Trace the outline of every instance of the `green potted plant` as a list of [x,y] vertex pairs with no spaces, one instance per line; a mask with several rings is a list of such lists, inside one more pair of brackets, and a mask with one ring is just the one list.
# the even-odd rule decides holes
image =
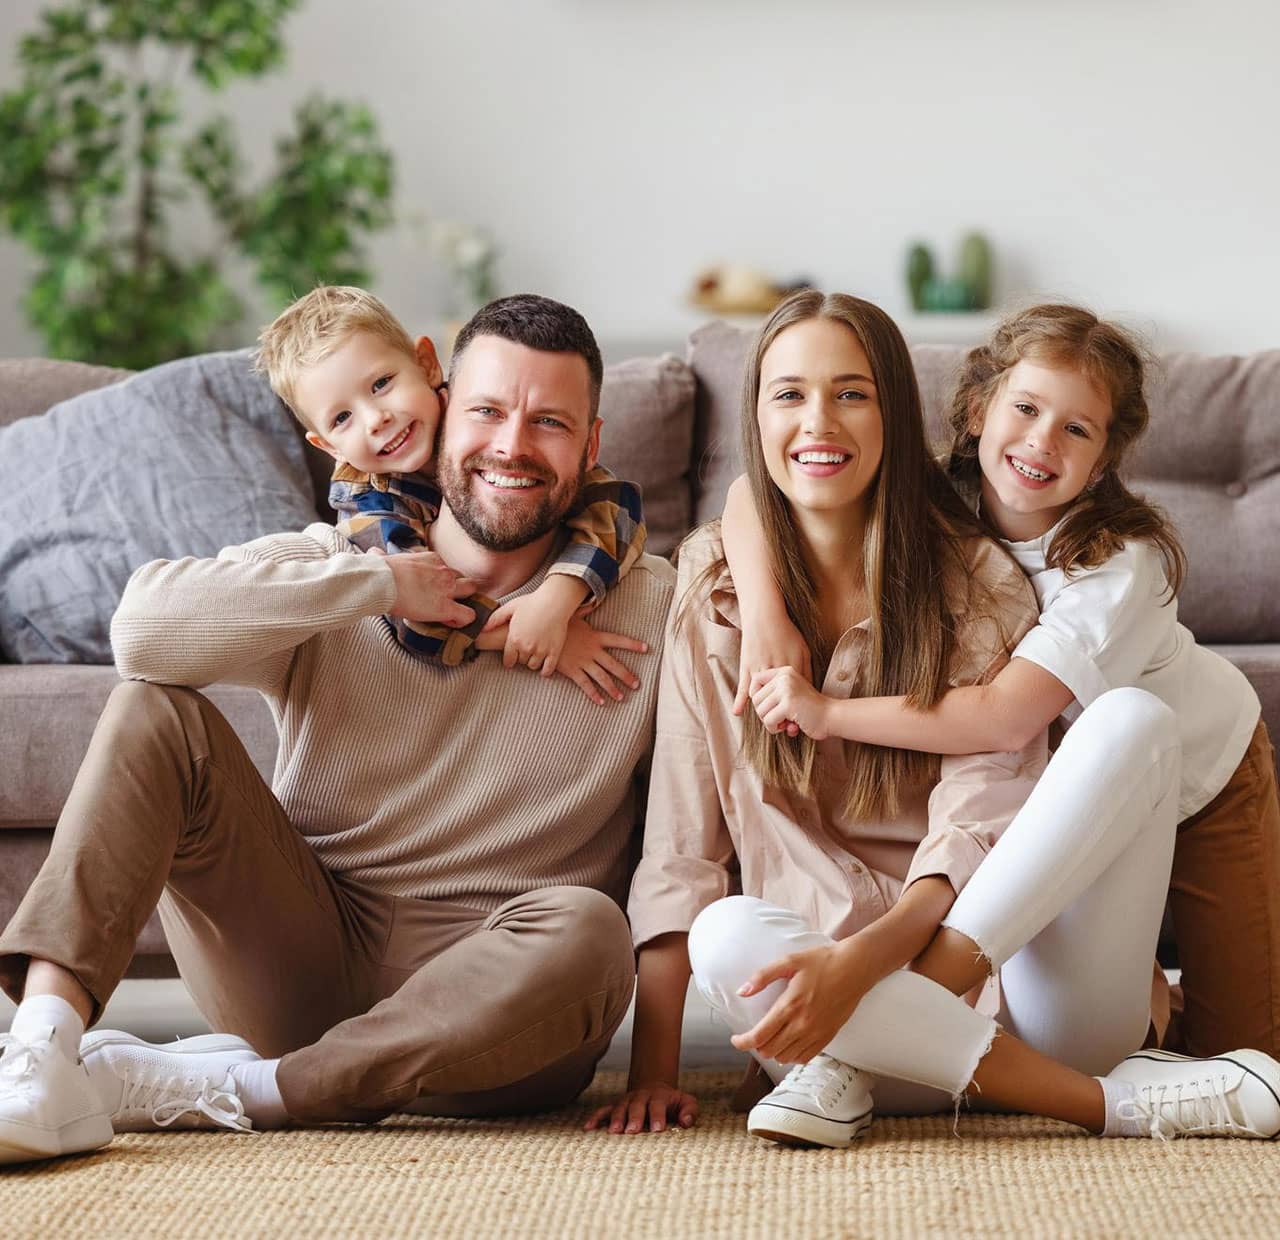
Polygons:
[[[20,42],[21,85],[0,98],[0,131],[6,135],[0,169],[0,223],[34,253],[38,263],[23,305],[51,355],[136,368],[215,347],[242,318],[244,308],[223,274],[226,254],[243,255],[274,303],[281,305],[319,282],[368,283],[365,242],[391,221],[393,161],[367,108],[311,96],[296,109],[292,129],[276,143],[276,168],[256,186],[250,183],[230,121],[219,117],[191,132],[181,130],[178,82],[194,80],[214,92],[238,78],[260,76],[283,62],[282,22],[302,0],[68,0],[43,12],[39,28]],[[213,217],[219,240],[204,254],[172,243],[174,206],[192,198],[203,199]]]

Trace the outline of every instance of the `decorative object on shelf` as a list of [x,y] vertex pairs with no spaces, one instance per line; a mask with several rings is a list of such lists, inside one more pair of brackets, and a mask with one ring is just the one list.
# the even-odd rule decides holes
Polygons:
[[[246,186],[246,170],[229,120],[217,117],[192,133],[179,134],[179,82],[197,82],[216,92],[238,77],[260,77],[284,60],[281,25],[299,0],[66,0],[44,11],[39,28],[20,42],[21,85],[0,98],[0,130],[5,136],[0,171],[0,224],[34,252],[38,263],[23,306],[52,356],[138,368],[213,348],[244,315],[241,303],[221,273],[226,257],[237,252],[252,263],[258,281],[278,306],[320,282],[369,283],[365,240],[391,222],[392,154],[381,144],[372,115],[362,106],[312,96],[296,109],[293,131],[276,142],[277,165],[259,186]],[[171,241],[172,207],[198,188],[216,223],[219,238],[204,254]]]
[[499,252],[489,235],[477,227],[454,221],[436,221],[430,226],[431,248],[448,273],[453,287],[456,303],[452,308],[452,316],[460,321],[468,320],[474,312],[497,296],[496,262]]
[[720,314],[744,315],[769,314],[790,292],[812,286],[810,279],[803,278],[780,284],[755,269],[737,264],[721,264],[701,271],[696,277],[689,298],[692,305]]
[[955,276],[947,277],[939,273],[931,250],[927,245],[917,242],[907,252],[906,278],[913,309],[919,312],[962,312],[988,309],[992,300],[993,258],[990,244],[981,233],[971,232],[962,239]]

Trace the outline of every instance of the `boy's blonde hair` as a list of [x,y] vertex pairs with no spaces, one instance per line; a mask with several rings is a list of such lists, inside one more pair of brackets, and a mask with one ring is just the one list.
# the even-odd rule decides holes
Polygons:
[[255,360],[255,370],[266,375],[271,388],[290,408],[299,419],[305,422],[295,403],[296,380],[301,371],[322,361],[355,332],[370,332],[413,359],[416,355],[414,342],[405,329],[380,299],[363,289],[351,286],[319,286],[294,302],[261,332]]

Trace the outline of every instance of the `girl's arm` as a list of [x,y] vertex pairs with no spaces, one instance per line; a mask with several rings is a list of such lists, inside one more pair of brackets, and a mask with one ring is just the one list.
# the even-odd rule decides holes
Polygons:
[[864,929],[830,946],[806,950],[782,958],[756,973],[739,991],[745,996],[755,994],[778,979],[787,980],[787,987],[756,1026],[731,1040],[736,1047],[787,1063],[804,1063],[822,1051],[848,1020],[865,994],[880,980],[914,960],[932,940],[955,899],[955,892],[947,878],[931,874],[911,884],[894,907]]
[[626,1094],[615,1103],[598,1108],[587,1120],[586,1130],[606,1129],[612,1133],[659,1132],[673,1122],[687,1128],[695,1122],[698,1108],[695,1097],[679,1090],[678,1083],[683,1010],[691,972],[686,933],[667,933],[652,940],[641,949],[639,956],[630,1071]]
[[760,675],[752,701],[767,729],[777,732],[790,720],[815,740],[835,736],[854,741],[941,754],[1008,752],[1021,750],[1050,725],[1075,698],[1071,690],[1055,676],[1031,661],[1015,657],[987,684],[951,688],[933,707],[923,710],[907,705],[905,697],[834,699],[821,694],[785,667]]
[[791,620],[770,568],[770,554],[745,476],[740,476],[730,485],[722,515],[721,528],[723,546],[738,599],[743,635],[740,660],[738,692],[733,707],[734,713],[740,715],[747,704],[752,676],[771,667],[793,666],[807,680],[811,677],[810,650]]

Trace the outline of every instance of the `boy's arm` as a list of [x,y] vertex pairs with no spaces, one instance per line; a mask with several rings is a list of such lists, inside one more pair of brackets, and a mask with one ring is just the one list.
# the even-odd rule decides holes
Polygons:
[[792,666],[807,680],[811,678],[811,656],[808,646],[792,622],[772,572],[770,551],[745,476],[739,476],[729,487],[721,522],[723,546],[738,600],[743,637],[740,660],[738,691],[734,703],[734,714],[741,714],[750,694],[753,677],[769,668]]

